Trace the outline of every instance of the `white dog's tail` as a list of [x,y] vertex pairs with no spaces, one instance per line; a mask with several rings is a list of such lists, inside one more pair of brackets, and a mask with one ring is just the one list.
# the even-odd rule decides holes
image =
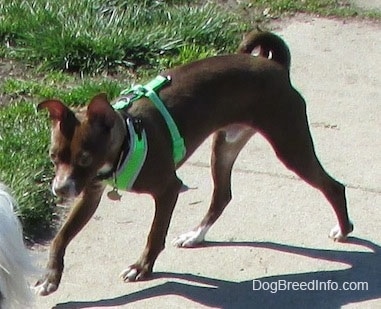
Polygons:
[[24,245],[21,225],[18,219],[14,213],[14,209],[16,206],[16,202],[9,193],[5,186],[0,183],[0,294],[0,308],[4,309],[13,308],[17,309],[26,308],[31,308],[33,303],[32,294],[26,280],[26,276],[36,273],[36,268],[32,265],[32,260],[27,250]]

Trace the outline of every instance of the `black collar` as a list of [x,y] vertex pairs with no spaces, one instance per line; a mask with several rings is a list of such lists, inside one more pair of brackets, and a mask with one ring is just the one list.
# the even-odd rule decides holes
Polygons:
[[118,111],[121,115],[123,119],[126,130],[126,135],[116,160],[115,161],[111,170],[97,175],[97,179],[103,181],[111,178],[115,176],[116,172],[120,169],[128,154],[130,150],[131,144],[130,135],[129,133],[130,129],[127,124],[128,119],[132,123],[134,130],[139,140],[141,140],[144,129],[143,124],[141,119],[136,117],[132,117],[128,112],[120,110],[122,111]]
[[127,155],[130,147],[130,142],[129,138],[128,129],[126,123],[127,118],[126,118],[121,114],[123,113],[118,113],[122,116],[126,131],[127,132],[119,152],[119,154],[113,164],[113,165],[112,169],[104,173],[99,173],[96,178],[101,181],[109,179],[113,177],[116,172],[119,168],[122,162],[123,162]]

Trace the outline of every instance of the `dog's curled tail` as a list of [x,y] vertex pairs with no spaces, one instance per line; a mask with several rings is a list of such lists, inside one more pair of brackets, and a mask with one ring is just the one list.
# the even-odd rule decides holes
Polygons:
[[245,35],[243,40],[240,44],[237,50],[237,53],[242,53],[255,54],[272,60],[282,65],[288,70],[290,69],[291,57],[289,49],[286,43],[278,36],[270,32],[257,29]]

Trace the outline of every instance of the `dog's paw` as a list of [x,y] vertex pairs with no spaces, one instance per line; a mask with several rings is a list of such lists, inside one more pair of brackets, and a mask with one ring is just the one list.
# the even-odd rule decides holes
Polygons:
[[36,295],[42,296],[46,296],[56,291],[58,287],[58,285],[52,283],[47,279],[43,280],[41,280],[37,282],[35,286],[32,288],[34,291]]
[[172,241],[172,244],[177,247],[183,247],[188,248],[195,247],[202,243],[204,241],[205,235],[208,229],[207,227],[200,227],[196,229],[186,233],[182,234],[176,238]]
[[44,277],[37,281],[37,282],[33,288],[34,291],[36,295],[45,296],[50,294],[56,291],[57,290],[61,279],[62,271],[57,270],[53,269],[48,269],[47,272]]
[[137,264],[133,264],[126,269],[121,272],[120,275],[121,279],[125,282],[132,282],[136,281],[143,280],[148,277],[151,273],[146,267],[142,267]]
[[342,231],[339,225],[336,225],[330,232],[329,237],[335,241],[339,242],[343,242],[346,241],[348,234],[352,232],[353,230],[353,223],[352,225],[351,221],[349,227],[345,233]]

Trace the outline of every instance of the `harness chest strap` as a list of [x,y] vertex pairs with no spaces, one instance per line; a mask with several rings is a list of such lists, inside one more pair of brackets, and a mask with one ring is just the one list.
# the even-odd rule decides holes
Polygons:
[[167,80],[167,78],[160,76],[158,77],[143,87],[144,86],[138,86],[140,90],[144,89],[145,91],[144,95],[149,98],[160,112],[165,120],[171,135],[173,144],[173,153],[174,161],[176,165],[184,158],[186,151],[185,145],[184,141],[179,132],[176,124],[169,112],[158,95],[154,90],[157,83],[163,83],[163,79]]
[[114,179],[112,180],[110,184],[119,189],[127,190],[127,191],[131,189],[145,161],[148,149],[147,138],[144,129],[139,136],[136,132],[135,128],[130,118],[127,118],[126,123],[127,127],[127,131],[129,135],[129,151],[126,157],[116,172]]
[[[144,86],[140,85],[136,85],[131,89],[126,91],[122,91],[121,95],[125,97],[115,103],[113,106],[115,110],[126,108],[132,104],[135,101],[144,96],[150,99],[157,109],[158,109],[165,120],[171,135],[173,146],[173,156],[175,164],[177,164],[184,158],[186,151],[185,144],[172,117],[156,92],[171,81],[169,77],[157,76],[156,78]],[[123,163],[119,166],[112,183],[111,184],[116,188],[126,190],[131,189],[145,161],[148,148],[147,138],[144,128],[140,134],[137,134],[131,119],[127,118],[126,122],[127,126],[127,130],[130,138],[130,144],[129,151]],[[125,99],[127,95],[132,95],[132,97]]]

